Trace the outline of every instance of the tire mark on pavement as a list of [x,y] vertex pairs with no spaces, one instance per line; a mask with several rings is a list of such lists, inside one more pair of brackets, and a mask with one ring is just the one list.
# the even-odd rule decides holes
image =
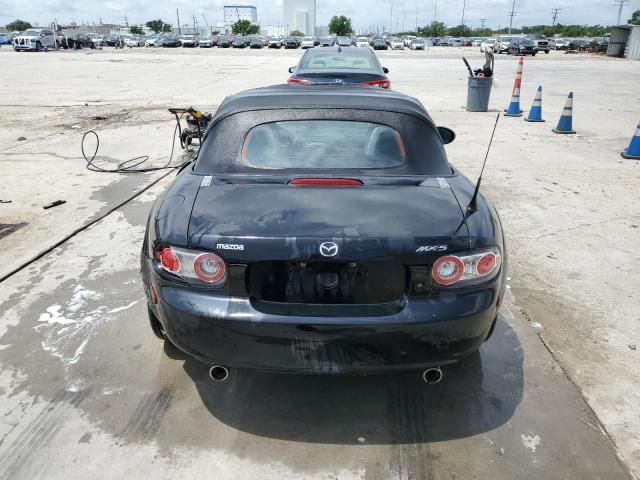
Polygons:
[[48,445],[60,430],[65,420],[67,411],[73,407],[77,407],[88,395],[88,390],[77,392],[71,392],[62,389],[44,408],[35,419],[31,421],[24,431],[10,444],[0,456],[0,478],[17,479],[23,466],[28,465],[31,457],[39,451],[41,447]]

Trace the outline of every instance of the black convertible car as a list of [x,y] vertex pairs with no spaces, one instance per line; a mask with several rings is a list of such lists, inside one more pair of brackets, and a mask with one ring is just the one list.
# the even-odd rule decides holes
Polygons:
[[481,194],[473,203],[474,185],[448,163],[444,146],[456,136],[447,128],[437,127],[418,100],[392,91],[358,86],[309,86],[286,85],[246,91],[228,98],[220,105],[205,134],[197,159],[185,167],[150,212],[141,255],[142,277],[147,295],[151,326],[155,334],[208,365],[212,379],[226,379],[229,367],[305,373],[366,373],[420,369],[425,380],[433,383],[441,378],[440,366],[450,364],[476,351],[492,333],[505,289],[506,252],[498,214]]

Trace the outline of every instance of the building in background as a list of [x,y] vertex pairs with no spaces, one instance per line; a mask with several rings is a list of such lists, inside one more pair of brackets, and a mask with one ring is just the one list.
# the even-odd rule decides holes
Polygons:
[[255,6],[245,5],[226,5],[222,8],[224,9],[223,21],[225,26],[229,27],[239,20],[247,20],[254,24],[258,24],[257,9]]
[[283,0],[283,23],[287,30],[287,34],[294,30],[298,30],[302,32],[306,35],[314,35],[316,23],[316,0]]

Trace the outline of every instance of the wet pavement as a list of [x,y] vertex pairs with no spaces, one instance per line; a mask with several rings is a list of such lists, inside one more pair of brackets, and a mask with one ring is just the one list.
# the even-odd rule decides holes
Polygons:
[[196,475],[220,479],[318,478],[411,479],[491,478],[508,479],[629,479],[613,445],[573,384],[569,381],[517,307],[517,300],[509,296],[492,339],[475,355],[445,370],[442,383],[426,386],[417,373],[376,376],[302,376],[233,371],[225,383],[212,383],[205,367],[156,339],[150,331],[138,270],[138,252],[151,200],[166,185],[166,180],[4,282],[0,297],[0,365],[0,412],[0,478],[23,479],[116,478],[191,478]]

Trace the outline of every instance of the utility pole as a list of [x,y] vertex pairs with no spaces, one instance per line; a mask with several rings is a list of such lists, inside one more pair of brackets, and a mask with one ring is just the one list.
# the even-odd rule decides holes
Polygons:
[[194,34],[196,34],[197,33],[196,18],[195,14],[192,14],[193,26],[194,30]]
[[621,25],[621,21],[622,11],[623,7],[629,4],[629,0],[616,0],[615,4],[613,5],[618,5],[618,16],[617,25]]
[[124,17],[126,27],[129,28],[128,19],[126,15]]
[[178,35],[182,34],[181,33],[181,30],[179,16],[179,11],[180,10],[176,9],[177,20],[178,30]]
[[416,8],[416,33],[418,29],[418,22],[419,12],[419,8]]
[[556,24],[559,14],[563,9],[561,8],[553,8],[552,11],[552,28]]
[[464,26],[465,13],[466,5],[466,0],[463,0],[463,5],[462,14],[461,25]]
[[390,23],[390,29],[392,28],[393,22],[393,11],[394,3],[392,0],[391,5]]
[[[513,0],[512,4],[512,8],[510,13],[509,14],[510,20],[509,25],[508,34],[511,34],[513,19],[514,16],[516,15],[515,10],[515,0]],[[624,1],[622,0],[621,0],[619,1]]]
[[487,20],[486,18],[482,18],[480,19],[481,25],[481,29],[484,29],[485,27],[485,25]]
[[406,11],[404,11],[403,14],[403,25],[402,23],[403,27],[402,30],[404,33],[406,30],[405,26],[406,22]]
[[206,26],[209,31],[209,33],[211,33],[211,29],[203,12],[202,11],[202,16],[204,20]]
[[438,0],[434,0],[434,13],[433,22],[435,22],[437,18],[437,14]]

